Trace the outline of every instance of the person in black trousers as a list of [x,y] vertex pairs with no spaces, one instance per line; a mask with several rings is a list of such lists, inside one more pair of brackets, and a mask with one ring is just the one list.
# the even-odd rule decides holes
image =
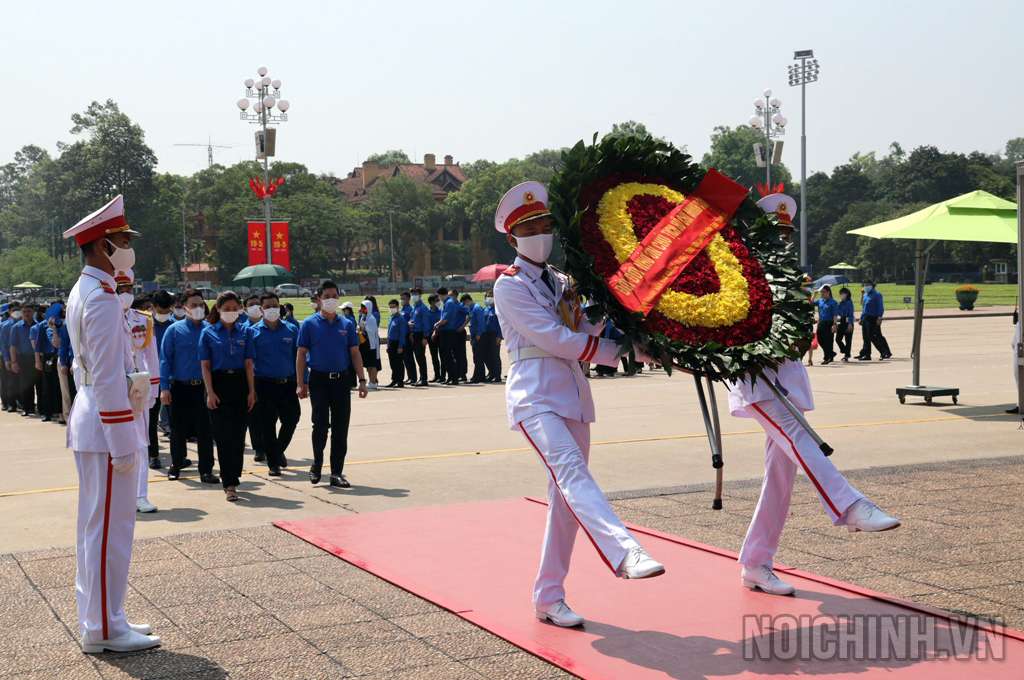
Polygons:
[[[312,440],[314,460],[309,472],[310,483],[317,484],[321,478],[324,452],[330,432],[331,445],[330,462],[331,471],[330,482],[332,487],[347,488],[352,487],[343,473],[351,411],[351,396],[348,375],[349,366],[354,366],[359,383],[359,398],[366,398],[368,392],[355,324],[351,319],[338,315],[339,291],[337,284],[324,280],[316,291],[321,310],[306,319],[299,330],[299,347],[296,359],[297,394],[300,399],[309,397],[312,409]],[[309,369],[308,384],[306,379],[307,357]]]
[[407,365],[405,359],[413,354],[408,349],[407,336],[408,324],[406,315],[400,310],[398,300],[392,299],[389,303],[389,316],[386,338],[386,347],[392,378],[387,387],[392,388],[404,388],[408,383],[404,378]]
[[444,367],[444,363],[441,359],[440,344],[437,331],[434,329],[441,317],[441,308],[442,302],[437,294],[431,294],[428,299],[429,303],[429,329],[427,333],[428,346],[430,351],[433,370],[433,378],[429,381],[432,383],[442,383],[446,382],[446,376]]
[[843,355],[842,362],[848,362],[851,355],[852,347],[852,340],[854,317],[854,309],[849,288],[844,287],[840,289],[839,314],[836,335],[836,341],[840,351]]
[[860,360],[871,360],[871,348],[873,344],[878,351],[882,360],[890,358],[891,354],[888,344],[881,331],[882,317],[884,313],[884,305],[883,296],[876,289],[873,280],[868,279],[863,282],[864,292],[862,299],[862,310],[859,322],[862,328],[863,347],[856,359]]
[[[285,452],[290,443],[301,414],[295,377],[298,329],[295,325],[281,319],[281,308],[277,294],[264,292],[259,301],[263,314],[262,319],[247,329],[247,345],[254,353],[253,366],[257,399],[255,419],[262,429],[262,439],[265,446],[269,476],[279,476],[281,469],[288,466]],[[280,419],[280,431],[276,428]]]
[[836,355],[834,348],[834,341],[839,315],[839,305],[831,295],[831,288],[827,285],[823,285],[819,290],[821,297],[815,302],[818,312],[818,321],[816,329],[816,337],[824,355],[822,365],[826,365],[832,362]]
[[[407,346],[409,353],[414,359],[419,368],[418,379],[414,384],[421,387],[428,387],[426,353],[431,326],[430,319],[430,309],[421,301],[422,289],[415,288],[410,291],[410,311],[408,325],[411,332]],[[437,374],[435,358],[435,375]]]
[[456,307],[457,316],[456,321],[456,331],[453,343],[453,347],[458,375],[458,382],[468,382],[468,358],[467,351],[469,334],[467,330],[469,322],[469,310],[462,304],[457,289],[450,289],[450,298],[457,302]]
[[17,375],[17,400],[22,416],[32,415],[36,409],[35,392],[38,379],[34,350],[31,339],[31,329],[35,322],[35,305],[29,302],[22,304],[21,311],[22,315],[20,320],[11,326],[8,352],[11,359],[11,371]]
[[204,328],[200,337],[199,353],[209,412],[226,501],[234,502],[238,500],[237,488],[243,468],[244,446],[249,414],[256,402],[253,366],[253,351],[247,340],[246,330],[237,325],[242,303],[238,295],[229,290],[219,294],[207,320],[210,325]]
[[458,309],[464,309],[449,293],[447,287],[442,287],[437,290],[441,305],[441,313],[439,321],[435,325],[435,330],[437,337],[440,359],[444,368],[445,380],[442,380],[442,384],[457,385],[460,377],[456,351],[456,338],[460,316]]
[[170,440],[171,462],[167,472],[168,480],[178,480],[181,470],[193,464],[186,457],[186,442],[193,430],[197,441],[198,465],[201,481],[210,484],[221,484],[221,479],[212,473],[214,459],[211,423],[204,396],[202,368],[199,357],[200,338],[205,325],[206,307],[200,293],[192,289],[187,289],[178,296],[186,317],[167,328],[161,341],[160,364],[161,403],[170,408]]
[[405,291],[400,294],[400,313],[403,318],[403,328],[406,334],[404,349],[401,358],[404,364],[405,380],[405,384],[410,385],[414,385],[419,382],[415,354],[412,350],[412,325],[413,308],[411,304],[411,295],[410,291]]

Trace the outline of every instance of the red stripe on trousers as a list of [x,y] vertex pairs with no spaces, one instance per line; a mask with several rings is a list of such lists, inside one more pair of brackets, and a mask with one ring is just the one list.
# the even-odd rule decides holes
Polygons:
[[108,461],[106,491],[101,549],[101,563],[100,582],[102,602],[102,618],[103,640],[109,640],[108,627],[107,594],[106,583],[106,568],[108,535],[112,489],[112,480],[113,468],[112,459],[108,453]]
[[757,404],[751,404],[752,407],[774,426],[787,441],[805,473],[812,482],[820,495],[824,498],[829,507],[835,514],[838,517],[842,515],[836,508],[819,483],[807,466],[798,452],[793,441],[788,437],[779,425],[772,420]]
[[601,557],[602,560],[615,574],[616,570],[610,563],[598,546],[596,542],[589,533],[586,528],[579,520],[565,498],[564,494],[558,485],[556,477],[554,473],[543,454],[530,437],[523,426],[522,421],[519,424],[521,430],[531,445],[538,453],[545,466],[548,470],[555,485],[566,506]]

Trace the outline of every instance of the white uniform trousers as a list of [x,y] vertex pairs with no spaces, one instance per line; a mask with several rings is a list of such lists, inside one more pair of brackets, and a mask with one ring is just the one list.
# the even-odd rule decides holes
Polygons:
[[138,486],[136,470],[122,474],[114,470],[110,453],[79,452],[75,450],[74,454],[79,477],[79,498],[78,511],[76,593],[79,615],[79,633],[92,640],[113,639],[125,634],[129,629],[123,608],[125,598],[135,523],[135,499]]
[[774,398],[745,406],[747,414],[759,422],[767,434],[765,449],[766,459],[764,480],[760,497],[738,558],[739,563],[748,566],[771,565],[789,511],[792,490],[797,469],[802,469],[812,483],[824,508],[835,526],[845,524],[845,512],[855,502],[863,497],[845,478],[822,452],[814,440],[783,405]]
[[[147,497],[148,493],[149,468],[148,466],[149,462],[148,449],[141,449],[138,454],[137,470],[138,474],[138,479],[137,498],[142,498]],[[148,408],[144,408],[142,412],[144,431],[148,433],[150,414]]]
[[544,464],[549,476],[547,491],[548,510],[540,568],[536,579],[533,600],[537,605],[548,605],[565,598],[564,581],[567,575],[578,525],[582,528],[608,567],[615,573],[628,552],[638,544],[615,514],[588,470],[590,439],[590,425],[584,422],[565,418],[547,411],[530,417],[520,423],[520,428]]

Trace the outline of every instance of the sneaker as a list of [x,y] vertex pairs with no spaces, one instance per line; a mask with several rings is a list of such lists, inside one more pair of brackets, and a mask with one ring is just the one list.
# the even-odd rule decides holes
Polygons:
[[621,578],[632,579],[638,579],[654,577],[665,573],[665,567],[651,558],[641,546],[635,546],[629,552],[620,565],[618,570],[618,574]]
[[900,520],[889,516],[882,511],[873,503],[862,497],[848,508],[845,514],[848,532],[866,531],[870,532],[883,531],[894,529],[901,525]]
[[743,566],[741,580],[743,587],[754,589],[759,589],[766,593],[780,595],[789,595],[795,593],[795,588],[779,579],[773,572],[770,565],[761,565],[754,568]]
[[378,387],[377,383],[372,382],[368,382],[367,385],[367,389],[370,390],[374,390],[378,389]]

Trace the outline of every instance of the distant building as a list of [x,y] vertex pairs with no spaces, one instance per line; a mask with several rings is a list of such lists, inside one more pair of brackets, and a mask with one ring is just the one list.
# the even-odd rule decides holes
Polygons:
[[[460,189],[466,178],[459,164],[455,163],[451,155],[445,155],[443,164],[437,165],[434,154],[425,154],[423,164],[402,163],[381,167],[376,162],[364,162],[361,167],[357,167],[344,178],[335,183],[336,189],[351,203],[357,205],[366,199],[375,182],[403,175],[417,182],[429,185],[434,199],[440,206],[450,193]],[[439,272],[432,269],[430,248],[426,242],[419,244],[419,253],[409,274],[416,277],[456,273],[471,273],[490,263],[490,256],[482,246],[478,235],[469,233],[469,228],[459,225],[448,229],[438,229],[434,243],[460,243],[467,247],[471,254],[470,272]],[[354,257],[364,256],[384,247],[382,243],[364,243],[353,252]]]

